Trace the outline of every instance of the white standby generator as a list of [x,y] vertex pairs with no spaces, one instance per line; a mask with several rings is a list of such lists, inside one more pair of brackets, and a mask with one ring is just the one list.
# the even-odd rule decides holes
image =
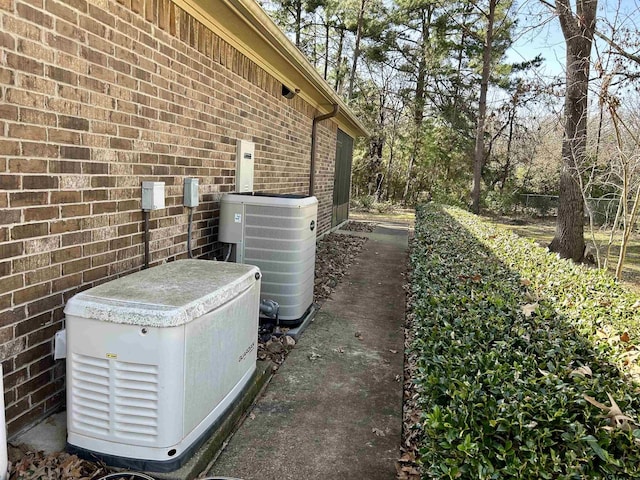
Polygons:
[[258,266],[262,274],[262,298],[276,301],[279,305],[279,319],[285,325],[296,325],[303,321],[307,312],[313,306],[317,211],[318,202],[316,197],[297,195],[284,195],[253,193],[223,194],[220,207],[219,241],[234,245],[233,261],[240,263]]
[[260,294],[260,271],[254,266],[199,260],[181,260],[131,274],[79,293],[69,300],[65,308],[67,335],[67,447],[72,453],[104,459],[108,464],[146,471],[171,471],[181,466],[223,417],[226,410],[249,383],[256,369],[258,321]]

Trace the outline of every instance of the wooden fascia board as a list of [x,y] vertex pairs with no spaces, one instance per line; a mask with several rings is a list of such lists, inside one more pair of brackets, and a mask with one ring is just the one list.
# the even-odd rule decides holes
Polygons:
[[254,0],[171,0],[177,5],[195,18],[290,89],[300,89],[298,95],[319,111],[319,114],[330,112],[335,104],[340,105],[340,111],[334,119],[342,130],[354,138],[369,135],[367,129],[306,59],[298,49],[288,39]]

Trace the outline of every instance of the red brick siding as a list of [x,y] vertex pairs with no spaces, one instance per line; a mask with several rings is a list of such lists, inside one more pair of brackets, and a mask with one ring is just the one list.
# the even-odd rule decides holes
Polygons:
[[315,195],[318,199],[319,203],[318,208],[318,225],[319,233],[325,232],[331,228],[333,197],[335,162],[337,134],[337,125],[329,120],[325,120],[317,125],[316,134],[317,138],[316,149],[316,162]]
[[[166,208],[151,213],[151,264],[186,257],[187,213],[181,202],[184,177],[200,178],[200,205],[194,214],[193,247],[196,257],[215,257],[219,196],[234,189],[236,138],[256,142],[255,189],[275,193],[306,193],[308,189],[311,123],[316,111],[298,97],[288,101],[280,95],[282,84],[168,0],[17,0],[0,2],[0,128],[4,134],[0,144],[0,354],[5,374],[5,399],[10,436],[64,404],[64,363],[52,360],[52,337],[62,326],[64,302],[79,291],[140,268],[143,262],[141,183],[144,179],[166,182]],[[328,120],[319,127],[317,193],[320,200],[319,234],[330,227],[333,160],[335,153],[335,126]]]

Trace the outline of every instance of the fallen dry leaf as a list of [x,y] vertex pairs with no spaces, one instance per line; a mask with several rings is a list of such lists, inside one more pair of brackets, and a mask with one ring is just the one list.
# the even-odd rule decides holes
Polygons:
[[593,375],[592,371],[589,366],[584,365],[575,369],[570,372],[570,375],[587,376],[591,376]]
[[286,335],[283,337],[282,344],[287,348],[293,348],[296,344],[296,342],[294,338],[288,335]]
[[606,414],[600,417],[609,419],[610,427],[617,428],[627,431],[632,431],[638,427],[633,419],[623,413],[609,392],[606,393],[611,403],[610,407],[600,403],[592,397],[585,394],[582,395],[584,399],[601,410]]
[[8,451],[9,461],[11,466],[9,480],[37,480],[44,479],[67,480],[97,480],[111,473],[112,469],[101,463],[95,463],[80,459],[76,456],[63,452],[48,454],[30,451],[25,445],[18,445],[8,444]]
[[314,361],[322,357],[323,356],[315,352],[312,352],[308,357],[310,361]]
[[526,304],[521,307],[522,313],[528,318],[532,316],[532,315],[537,309],[539,305],[536,301],[535,303]]

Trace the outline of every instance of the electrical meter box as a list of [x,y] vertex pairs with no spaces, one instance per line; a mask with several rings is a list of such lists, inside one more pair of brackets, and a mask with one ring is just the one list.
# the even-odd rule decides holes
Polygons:
[[260,286],[260,271],[254,266],[200,260],[180,260],[128,275],[82,292],[71,298],[65,307],[67,336],[67,449],[86,458],[101,457],[107,464],[136,470],[168,472],[180,467],[219,424],[232,404],[250,384],[256,368]]
[[254,188],[254,165],[255,143],[244,140],[237,140],[237,147],[236,180],[236,192],[252,192]]

